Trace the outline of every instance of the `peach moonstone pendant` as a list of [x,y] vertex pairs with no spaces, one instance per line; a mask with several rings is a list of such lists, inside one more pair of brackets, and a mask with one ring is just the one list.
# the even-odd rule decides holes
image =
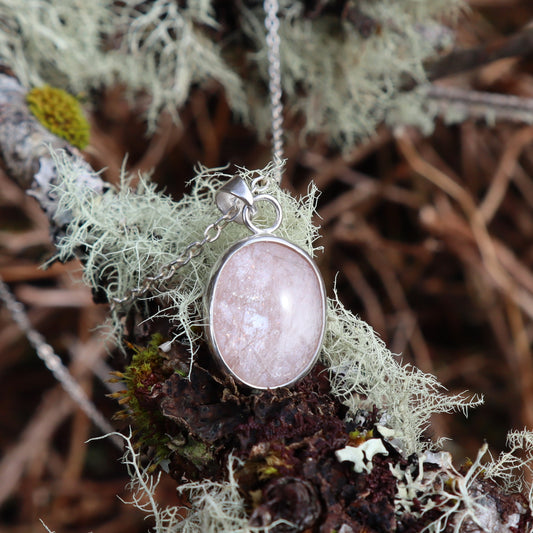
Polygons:
[[[306,374],[314,365],[319,355],[325,329],[326,315],[326,298],[323,280],[314,262],[304,250],[270,233],[281,221],[281,208],[275,199],[267,195],[259,195],[252,199],[237,197],[243,203],[242,220],[256,234],[234,244],[224,255],[215,267],[208,287],[205,302],[207,324],[206,329],[209,345],[221,368],[242,384],[258,389],[271,389],[291,385]],[[279,212],[276,224],[267,230],[260,230],[250,221],[254,204],[259,201],[270,201]]]

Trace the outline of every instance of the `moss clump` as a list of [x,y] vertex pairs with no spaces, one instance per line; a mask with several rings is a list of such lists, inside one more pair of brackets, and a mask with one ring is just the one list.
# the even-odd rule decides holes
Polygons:
[[29,91],[26,98],[29,108],[32,113],[42,125],[54,134],[66,140],[74,146],[80,149],[84,149],[89,144],[90,127],[88,122],[77,99],[62,89],[55,88],[48,85],[40,87],[36,87]]
[[136,446],[148,452],[152,457],[154,466],[162,462],[170,464],[172,469],[188,465],[188,474],[194,477],[196,469],[200,471],[215,459],[211,448],[190,435],[185,427],[179,425],[160,408],[159,399],[167,396],[166,385],[173,376],[180,376],[178,381],[188,381],[187,375],[183,373],[173,356],[161,351],[159,347],[165,340],[157,333],[152,335],[147,346],[128,345],[132,352],[131,362],[123,372],[115,372],[116,382],[124,383],[125,389],[111,395],[125,408],[115,416],[120,419],[128,419],[134,424]]
[[170,437],[155,429],[164,425],[164,419],[160,412],[142,404],[141,399],[149,395],[152,386],[161,379],[162,356],[158,346],[164,341],[160,334],[154,334],[146,347],[130,345],[133,352],[131,363],[124,371],[115,373],[118,380],[125,384],[125,389],[110,396],[117,399],[126,409],[116,414],[116,418],[128,418],[134,421],[136,432],[136,439],[139,446],[154,449],[156,463],[168,457],[169,453]]
[[130,393],[134,394],[139,389],[148,389],[153,379],[153,375],[156,368],[160,366],[161,360],[159,346],[163,341],[161,334],[154,334],[146,347],[141,347],[132,345],[133,353],[131,364],[127,367],[124,373],[124,379]]

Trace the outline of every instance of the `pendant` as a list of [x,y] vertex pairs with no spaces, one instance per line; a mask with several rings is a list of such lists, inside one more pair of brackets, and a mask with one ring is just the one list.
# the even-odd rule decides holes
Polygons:
[[[243,200],[238,194],[233,204],[230,198],[225,208],[243,201],[242,220],[255,234],[230,247],[214,268],[205,297],[206,331],[209,345],[220,367],[238,382],[256,389],[271,389],[292,385],[310,371],[319,355],[326,325],[326,297],[324,284],[319,271],[311,257],[298,246],[271,234],[281,223],[281,206],[272,196],[258,195],[251,200],[248,194]],[[275,224],[265,230],[258,229],[252,222],[254,206],[259,201],[269,201],[277,208],[278,216]],[[226,191],[222,194],[234,194]]]

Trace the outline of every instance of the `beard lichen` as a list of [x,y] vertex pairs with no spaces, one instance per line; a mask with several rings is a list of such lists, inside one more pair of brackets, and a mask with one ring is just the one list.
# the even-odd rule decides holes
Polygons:
[[[482,466],[484,447],[467,472],[454,469],[449,454],[429,451],[436,444],[422,438],[433,413],[463,411],[482,402],[481,398],[447,394],[435,377],[401,362],[366,323],[344,308],[335,296],[329,300],[322,360],[328,369],[331,394],[346,406],[345,422],[347,428],[371,417],[390,456],[380,453],[365,463],[362,475],[389,476],[388,487],[394,480],[396,513],[399,520],[406,512],[422,522],[427,531],[439,532],[463,524],[501,524],[494,495],[483,496],[482,491],[491,489],[490,480],[499,478],[508,489],[524,486],[515,472],[524,464],[516,454],[522,447],[529,453],[533,447],[530,433],[512,434],[509,440],[513,450]],[[154,274],[188,244],[202,236],[205,227],[218,217],[213,200],[214,192],[229,175],[222,169],[201,169],[191,184],[191,192],[178,202],[157,191],[155,185],[142,177],[135,189],[125,175],[120,189],[111,189],[100,194],[78,184],[77,169],[63,153],[53,153],[60,180],[56,192],[59,201],[58,216],[70,220],[58,249],[58,257],[65,260],[77,253],[82,254],[86,281],[105,293],[110,300],[139,285],[146,275]],[[176,358],[182,366],[170,365],[174,373],[165,380],[167,388],[177,383],[186,387],[188,365],[199,345],[202,297],[212,265],[229,245],[247,234],[243,228],[235,224],[227,227],[216,242],[206,246],[203,254],[181,271],[168,283],[132,306],[149,323],[170,323],[169,336],[151,338],[144,348],[134,348],[132,363],[124,375],[130,411],[135,411],[134,392],[142,390],[149,392],[152,375],[165,367],[165,359],[181,350],[178,339],[190,347]],[[249,531],[248,512],[233,471],[236,459],[230,459],[229,481],[201,480],[183,485],[178,489],[188,494],[191,505],[184,519],[179,508],[159,509],[162,531],[227,531]],[[162,411],[168,421],[159,420],[161,431],[154,432],[153,418],[146,420],[145,429],[163,437],[154,445],[157,461],[173,453],[202,473],[209,472],[215,456],[210,448],[217,438],[210,423],[203,428],[205,439],[188,439],[185,433],[166,440],[165,422],[179,419],[187,407],[178,393],[176,406],[164,405]],[[317,227],[312,223],[317,191],[312,186],[307,197],[297,200],[274,185],[270,191],[280,202],[285,216],[280,235],[312,253],[316,251]],[[529,520],[527,506],[510,497],[506,504],[516,511],[501,519],[511,526]],[[257,471],[266,483],[275,483],[284,464],[265,460]],[[259,171],[237,170],[248,183],[257,176],[269,181],[280,168],[270,165]],[[376,441],[374,433],[366,432],[363,439],[348,428],[341,448]],[[132,471],[149,489],[154,481],[138,466]],[[121,335],[121,313],[115,310],[115,335]],[[135,495],[134,504],[142,506],[144,501]]]
[[249,528],[245,504],[234,476],[237,459],[231,456],[228,461],[228,480],[220,482],[207,481],[186,483],[178,487],[178,492],[188,500],[188,505],[162,506],[157,502],[156,493],[162,473],[154,474],[150,465],[144,467],[141,463],[140,452],[135,446],[131,432],[128,436],[118,433],[110,434],[119,436],[125,440],[125,450],[122,460],[128,471],[130,479],[129,488],[131,492],[130,499],[122,501],[139,509],[154,521],[153,531],[157,533],[256,533],[268,531],[268,528]]
[[[269,81],[263,9],[261,3],[239,2],[229,6],[210,0],[193,0],[179,4],[172,0],[154,0],[150,2],[101,0],[86,2],[67,0],[0,0],[0,55],[26,87],[47,83],[76,93],[121,84],[130,98],[150,96],[146,112],[149,130],[154,131],[161,112],[170,113],[177,121],[179,108],[186,102],[192,89],[202,84],[216,82],[223,88],[232,111],[262,133],[269,132],[271,120],[265,82]],[[281,68],[286,109],[304,120],[303,135],[320,135],[348,150],[361,138],[371,134],[380,122],[396,125],[414,124],[427,131],[432,128],[436,110],[429,107],[423,92],[404,90],[404,85],[426,84],[424,62],[437,55],[452,42],[452,35],[440,22],[441,17],[456,14],[463,0],[400,1],[366,0],[345,3],[345,10],[332,2],[317,2],[317,14],[310,13],[309,2],[284,0],[280,2]]]

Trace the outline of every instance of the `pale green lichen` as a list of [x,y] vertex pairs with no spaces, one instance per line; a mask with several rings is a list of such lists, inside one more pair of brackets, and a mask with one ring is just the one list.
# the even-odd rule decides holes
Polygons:
[[521,516],[527,513],[527,508],[518,501],[503,513],[501,501],[482,484],[487,480],[498,481],[508,492],[517,492],[529,489],[531,509],[532,505],[532,489],[524,481],[524,475],[526,471],[532,472],[533,454],[533,433],[525,430],[521,432],[510,432],[508,438],[509,452],[504,452],[497,458],[482,462],[488,451],[488,445],[484,444],[479,450],[475,460],[468,466],[458,470],[453,466],[451,454],[447,452],[425,452],[418,455],[418,463],[390,465],[390,469],[397,481],[397,493],[395,499],[396,512],[399,517],[406,513],[416,518],[422,518],[428,513],[438,514],[437,518],[424,527],[422,531],[430,533],[455,532],[475,530],[491,532],[500,531],[514,531],[520,524]]
[[[220,216],[213,202],[215,190],[230,176],[221,169],[210,170],[202,169],[192,183],[191,192],[177,202],[157,191],[155,185],[142,178],[133,191],[125,176],[120,189],[99,194],[78,185],[77,174],[80,170],[59,151],[54,156],[61,184],[55,191],[59,199],[57,217],[72,217],[65,235],[58,244],[58,258],[63,260],[83,250],[84,275],[87,284],[106,292],[109,299],[125,295],[130,290],[141,285],[146,276],[158,274],[162,266],[178,257],[189,244],[202,238],[205,228]],[[400,362],[386,347],[369,325],[355,316],[334,299],[328,302],[328,320],[323,349],[323,360],[330,366],[332,390],[348,406],[350,416],[355,417],[360,410],[371,410],[375,404],[383,414],[383,423],[393,429],[404,444],[404,451],[408,454],[430,446],[420,439],[433,413],[463,410],[480,403],[481,399],[464,395],[448,395],[435,377]],[[153,317],[165,317],[176,326],[178,337],[188,341],[193,354],[201,333],[203,309],[202,299],[213,265],[230,245],[250,234],[245,227],[232,223],[222,231],[219,240],[205,246],[202,254],[177,272],[173,279],[153,292],[149,298],[158,298],[160,307]],[[237,170],[247,182],[260,175],[270,185],[268,192],[276,197],[281,204],[284,216],[277,234],[298,245],[313,255],[318,231],[313,223],[316,189],[312,186],[307,197],[296,199],[272,182],[280,168],[270,165],[259,171]],[[115,309],[114,321],[117,337],[121,332],[121,314]]]
[[[212,170],[200,169],[190,192],[177,202],[157,191],[155,186],[142,176],[134,190],[130,187],[131,181],[124,175],[119,190],[110,189],[102,195],[78,184],[80,168],[63,154],[57,152],[54,157],[59,176],[57,218],[72,218],[65,235],[58,244],[58,259],[64,260],[84,250],[84,279],[93,288],[105,291],[109,300],[126,295],[129,290],[140,286],[146,277],[156,275],[164,265],[177,258],[189,244],[202,239],[205,228],[220,216],[213,200],[215,191],[228,176],[222,169]],[[205,246],[201,257],[182,268],[171,282],[155,291],[162,304],[156,316],[167,317],[177,325],[181,335],[193,346],[199,335],[197,326],[202,325],[202,297],[211,270],[216,260],[229,245],[250,234],[242,225],[230,224],[217,241]],[[276,186],[271,186],[270,192],[282,203],[284,214],[279,233],[312,254],[317,230],[310,225],[317,189],[311,189],[308,199],[296,199]],[[272,164],[261,172],[270,183],[277,169]],[[241,169],[238,173],[249,183],[258,173]],[[121,329],[120,313],[114,312],[114,326],[119,336]]]
[[[407,82],[424,83],[426,79],[424,61],[436,55],[441,47],[446,47],[452,42],[451,33],[446,33],[435,21],[439,16],[455,14],[462,2],[437,0],[423,2],[415,1],[394,2],[369,0],[356,2],[361,15],[370,17],[376,26],[369,36],[360,35],[351,22],[323,14],[315,19],[304,16],[304,3],[285,0],[280,3],[282,18],[281,30],[282,82],[290,111],[301,114],[305,119],[303,134],[321,134],[347,149],[363,137],[372,134],[382,121],[391,125],[406,124],[420,126],[426,132],[432,130],[435,113],[429,113],[423,91],[402,92],[401,87]],[[257,52],[254,58],[263,77],[267,78],[265,33],[262,28],[264,15],[261,8],[243,10],[243,30],[256,44]],[[269,118],[265,111],[255,106],[252,111],[257,114],[256,123],[268,132]]]
[[66,0],[0,0],[0,56],[3,62],[13,69],[20,81],[27,87],[48,84],[68,90],[75,94],[103,84],[112,84],[115,80],[115,68],[111,59],[103,50],[103,36],[113,33],[113,19],[112,2],[108,0],[96,0],[89,2]]
[[174,0],[155,0],[149,4],[131,0],[116,2],[112,0],[96,0],[89,2],[74,2],[70,0],[0,0],[0,55],[5,63],[10,66],[25,86],[49,84],[77,93],[118,83],[124,84],[130,97],[147,94],[152,98],[146,114],[152,131],[161,111],[168,111],[177,119],[177,109],[184,104],[193,85],[213,79],[223,86],[235,112],[243,116],[246,112],[246,105],[240,79],[223,58],[219,47],[201,28],[216,28],[211,2],[203,0],[189,1],[187,7],[180,7]]
[[213,80],[223,86],[232,109],[242,118],[246,116],[247,110],[243,82],[222,56],[221,48],[203,29],[218,30],[219,26],[214,17],[214,10],[209,1],[199,0],[186,3],[186,7],[180,7],[175,0],[155,0],[147,5],[134,0],[126,0],[115,8],[116,16],[113,23],[124,32],[117,57],[135,58],[135,64],[126,70],[120,68],[120,79],[136,92],[144,91],[152,97],[147,115],[149,126],[154,127],[161,111],[168,111],[177,121],[177,111],[187,99],[192,86]]
[[[507,492],[519,492],[524,491],[528,487],[525,481],[524,475],[527,471],[531,480],[533,472],[533,431],[529,431],[525,429],[522,431],[512,431],[507,434],[507,444],[509,451],[502,452],[498,457],[492,459],[484,465],[484,477],[497,481]],[[530,504],[533,510],[533,499],[531,499],[532,494],[530,491]]]
[[474,462],[466,473],[462,475],[453,465],[451,456],[448,452],[435,453],[427,452],[419,455],[417,463],[403,467],[399,464],[389,466],[397,481],[397,494],[395,500],[397,515],[408,513],[416,518],[421,518],[430,511],[439,511],[438,518],[426,526],[422,531],[430,533],[440,533],[446,531],[460,532],[463,525],[470,522],[476,525],[482,531],[494,531],[485,527],[486,523],[492,516],[491,510],[486,506],[480,494],[474,489],[476,481],[482,474],[482,465],[481,461],[488,448],[485,444],[480,450]]
[[[399,518],[406,514],[413,518],[423,521],[428,512],[438,516],[421,530],[428,533],[459,532],[466,530],[495,531],[511,531],[519,525],[521,516],[528,511],[517,501],[515,511],[503,514],[497,500],[485,491],[481,481],[490,477],[489,473],[491,462],[482,464],[489,447],[485,443],[479,451],[475,459],[466,471],[459,471],[453,466],[451,454],[444,452],[435,453],[427,451],[419,454],[416,462],[405,462],[388,465],[396,481],[395,508]],[[124,503],[135,506],[155,521],[155,533],[253,533],[266,532],[287,521],[280,520],[265,528],[254,528],[249,526],[247,509],[235,476],[235,470],[239,465],[239,460],[230,455],[228,462],[228,475],[225,481],[204,480],[182,484],[177,491],[187,496],[188,506],[161,506],[156,499],[156,490],[162,473],[155,475],[150,465],[141,466],[139,453],[133,443],[131,431],[129,437],[113,432],[125,440],[125,452],[123,458],[131,480],[129,486],[132,495]],[[353,451],[359,449],[348,447],[337,453],[339,460],[350,460],[363,471],[370,471],[372,458],[376,454],[387,454],[381,439],[370,439],[358,448],[365,446],[364,454],[354,457]],[[510,443],[513,447],[532,440],[532,433],[523,431],[510,433]],[[501,474],[508,467],[499,465],[496,470]],[[531,446],[527,444],[528,459],[531,457]],[[503,462],[507,464],[508,457]]]
[[171,531],[183,533],[217,533],[221,532],[234,533],[259,533],[274,530],[281,524],[290,525],[286,520],[277,520],[267,527],[250,527],[245,503],[241,494],[239,486],[235,478],[235,470],[238,460],[230,455],[228,462],[228,476],[226,481],[218,482],[206,480],[184,484],[178,487],[178,492],[187,495],[191,508],[183,519]]
[[395,431],[396,436],[402,440],[405,454],[421,451],[432,444],[421,441],[421,437],[430,424],[431,415],[461,410],[466,416],[468,408],[480,405],[483,400],[478,396],[469,397],[465,394],[449,395],[446,390],[433,375],[425,373],[410,365],[402,365],[398,358],[393,355],[368,324],[354,315],[337,301],[330,301],[328,316],[328,324],[323,347],[324,358],[330,367],[331,384],[333,392],[343,400],[353,417],[361,409],[371,410],[373,406],[377,406],[385,413],[382,422]]
[[[150,131],[154,130],[161,112],[169,112],[176,118],[179,109],[186,101],[193,86],[214,81],[223,87],[232,110],[263,134],[270,130],[269,100],[266,89],[268,76],[264,21],[265,16],[261,4],[238,3],[234,6],[238,29],[234,34],[219,38],[227,29],[217,23],[214,2],[207,0],[191,0],[182,7],[174,0],[155,0],[151,2],[100,0],[79,3],[68,0],[0,0],[0,55],[26,86],[49,84],[77,93],[121,83],[130,97],[146,95],[150,97],[146,113]],[[386,122],[391,125],[414,124],[430,132],[436,110],[428,105],[422,92],[402,92],[404,84],[425,82],[424,62],[450,43],[451,35],[437,22],[442,16],[456,13],[463,0],[400,1],[366,0],[355,3],[361,17],[372,19],[370,33],[364,35],[347,19],[325,12],[313,19],[305,10],[306,2],[284,0],[280,2],[282,78],[286,108],[304,119],[303,136],[319,134],[347,150],[362,137],[372,134],[379,123]]]
[[281,523],[288,523],[284,521],[276,521],[270,527],[256,528],[248,526],[248,518],[244,501],[234,474],[238,459],[230,456],[228,460],[228,476],[226,481],[216,482],[206,480],[184,484],[178,487],[178,492],[187,496],[188,506],[162,506],[157,502],[155,493],[162,474],[152,475],[150,466],[142,467],[139,454],[136,449],[130,432],[129,436],[116,433],[111,434],[123,438],[125,442],[125,450],[122,462],[126,465],[130,479],[129,487],[131,494],[130,499],[121,501],[137,508],[154,520],[155,526],[153,530],[157,533],[265,533]]

